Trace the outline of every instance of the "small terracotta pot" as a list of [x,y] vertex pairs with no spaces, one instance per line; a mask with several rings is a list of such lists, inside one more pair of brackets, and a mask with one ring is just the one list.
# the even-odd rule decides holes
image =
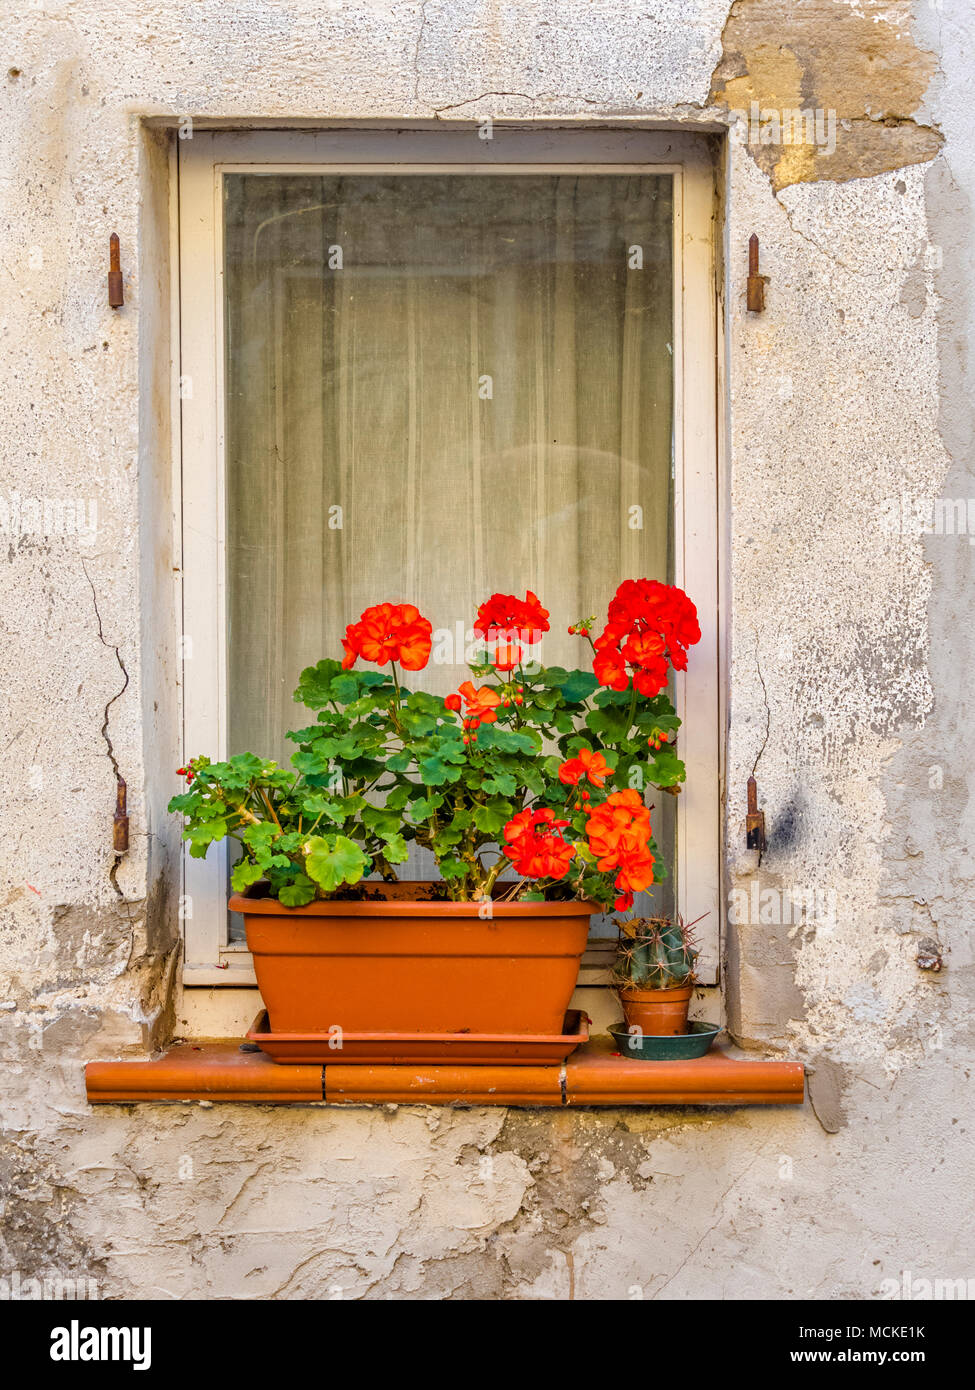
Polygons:
[[290,909],[271,899],[232,897],[229,909],[243,914],[258,983],[274,1033],[321,1033],[337,1026],[350,1033],[560,1034],[587,941],[590,915],[600,909],[592,902],[494,902],[491,916],[482,916],[481,904],[429,900],[430,885],[420,882],[386,885],[369,883],[371,901],[331,900]]
[[678,987],[650,990],[627,985],[619,987],[619,994],[628,1027],[639,1027],[643,1034],[650,1036],[668,1036],[684,1034],[688,1031],[687,1019],[689,1003],[693,992],[693,984]]

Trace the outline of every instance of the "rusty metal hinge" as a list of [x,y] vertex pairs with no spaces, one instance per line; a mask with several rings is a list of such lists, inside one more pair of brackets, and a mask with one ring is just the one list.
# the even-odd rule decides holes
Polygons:
[[749,240],[747,291],[747,308],[749,312],[762,313],[765,309],[765,287],[768,277],[759,274],[759,244],[757,234],[753,233]]
[[108,276],[108,302],[110,307],[117,308],[124,306],[123,282],[120,264],[120,247],[119,236],[113,232],[110,237],[110,266]]
[[117,790],[116,807],[113,819],[113,847],[116,853],[120,854],[126,852],[129,847],[129,818],[127,812],[127,788],[124,779],[117,777]]
[[764,811],[759,811],[757,803],[757,783],[753,775],[748,778],[747,788],[746,841],[748,848],[763,853],[766,848],[766,836]]

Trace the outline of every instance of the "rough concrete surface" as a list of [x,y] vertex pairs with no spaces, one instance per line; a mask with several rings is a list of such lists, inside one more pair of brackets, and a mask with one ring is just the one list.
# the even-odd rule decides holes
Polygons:
[[[0,886],[0,1273],[85,1275],[103,1296],[592,1299],[882,1296],[884,1279],[974,1277],[969,1097],[973,1034],[970,688],[974,551],[969,534],[891,533],[890,509],[972,497],[973,137],[969,82],[975,26],[969,5],[839,0],[664,0],[378,3],[246,0],[232,7],[131,0],[41,0],[4,14],[0,131],[4,516],[3,882]],[[723,172],[729,642],[725,863],[728,886],[778,897],[820,889],[829,911],[727,923],[723,983],[729,1028],[740,1044],[810,1063],[812,1103],[799,1110],[542,1111],[86,1105],[81,1063],[163,1042],[179,1009],[174,826],[164,813],[179,752],[178,637],[171,516],[167,185],[170,132],[146,120],[230,121],[646,119],[731,130]],[[821,108],[837,116],[835,151],[742,138],[752,100],[762,109]],[[42,534],[9,521],[14,496],[95,507],[98,527]],[[755,770],[770,837],[761,865],[743,843],[745,779]],[[749,234],[759,234],[768,312],[744,313],[744,267]],[[116,865],[110,835],[117,768],[128,784],[132,849]],[[121,235],[127,306],[116,314],[104,302],[109,231]],[[917,966],[932,940],[943,954],[938,973]]]

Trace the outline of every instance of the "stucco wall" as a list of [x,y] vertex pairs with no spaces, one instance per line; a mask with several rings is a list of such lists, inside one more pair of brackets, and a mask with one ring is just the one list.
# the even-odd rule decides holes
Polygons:
[[[971,497],[972,216],[971,15],[967,4],[725,0],[382,4],[305,0],[209,5],[114,0],[38,0],[4,16],[2,184],[5,572],[0,594],[5,650],[1,1028],[0,1273],[86,1275],[104,1296],[549,1298],[879,1296],[887,1279],[974,1276],[967,1079],[973,1058],[969,783],[975,764],[965,738],[974,552],[969,535],[890,534],[890,503]],[[729,923],[724,983],[730,1027],[739,1042],[810,1062],[812,1103],[800,1110],[549,1112],[86,1106],[81,1063],[163,1040],[177,1018],[174,824],[163,813],[178,755],[177,557],[171,546],[168,133],[148,120],[640,119],[721,124],[756,100],[761,108],[815,107],[836,113],[835,150],[729,142],[725,174],[730,652],[726,849],[729,891],[818,889],[835,901],[835,921]],[[743,843],[744,786],[756,768],[770,842],[760,868]],[[759,233],[769,309],[760,319],[744,314],[745,244]],[[24,527],[29,498],[68,504],[94,534]],[[117,767],[128,783],[132,848],[117,865],[109,838]],[[127,307],[115,314],[105,304],[106,243],[113,228],[122,237]],[[944,953],[938,974],[917,966],[930,940]]]

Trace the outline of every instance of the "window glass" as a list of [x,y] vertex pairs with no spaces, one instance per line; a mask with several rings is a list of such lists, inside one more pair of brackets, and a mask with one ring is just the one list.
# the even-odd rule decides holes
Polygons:
[[[434,657],[409,685],[446,695],[465,679],[464,656],[476,607],[493,592],[536,592],[552,615],[540,654],[546,665],[588,666],[589,647],[565,629],[591,613],[601,622],[618,581],[627,576],[673,580],[673,360],[672,180],[670,174],[530,174],[225,174],[225,381],[229,753],[254,750],[287,761],[294,749],[282,736],[305,719],[292,697],[299,671],[326,655],[341,655],[341,634],[365,607],[385,600],[414,602],[435,627]],[[672,874],[675,866],[673,798],[658,793],[654,834]],[[654,889],[653,909],[673,912],[673,878]],[[430,872],[418,859],[409,873]]]

